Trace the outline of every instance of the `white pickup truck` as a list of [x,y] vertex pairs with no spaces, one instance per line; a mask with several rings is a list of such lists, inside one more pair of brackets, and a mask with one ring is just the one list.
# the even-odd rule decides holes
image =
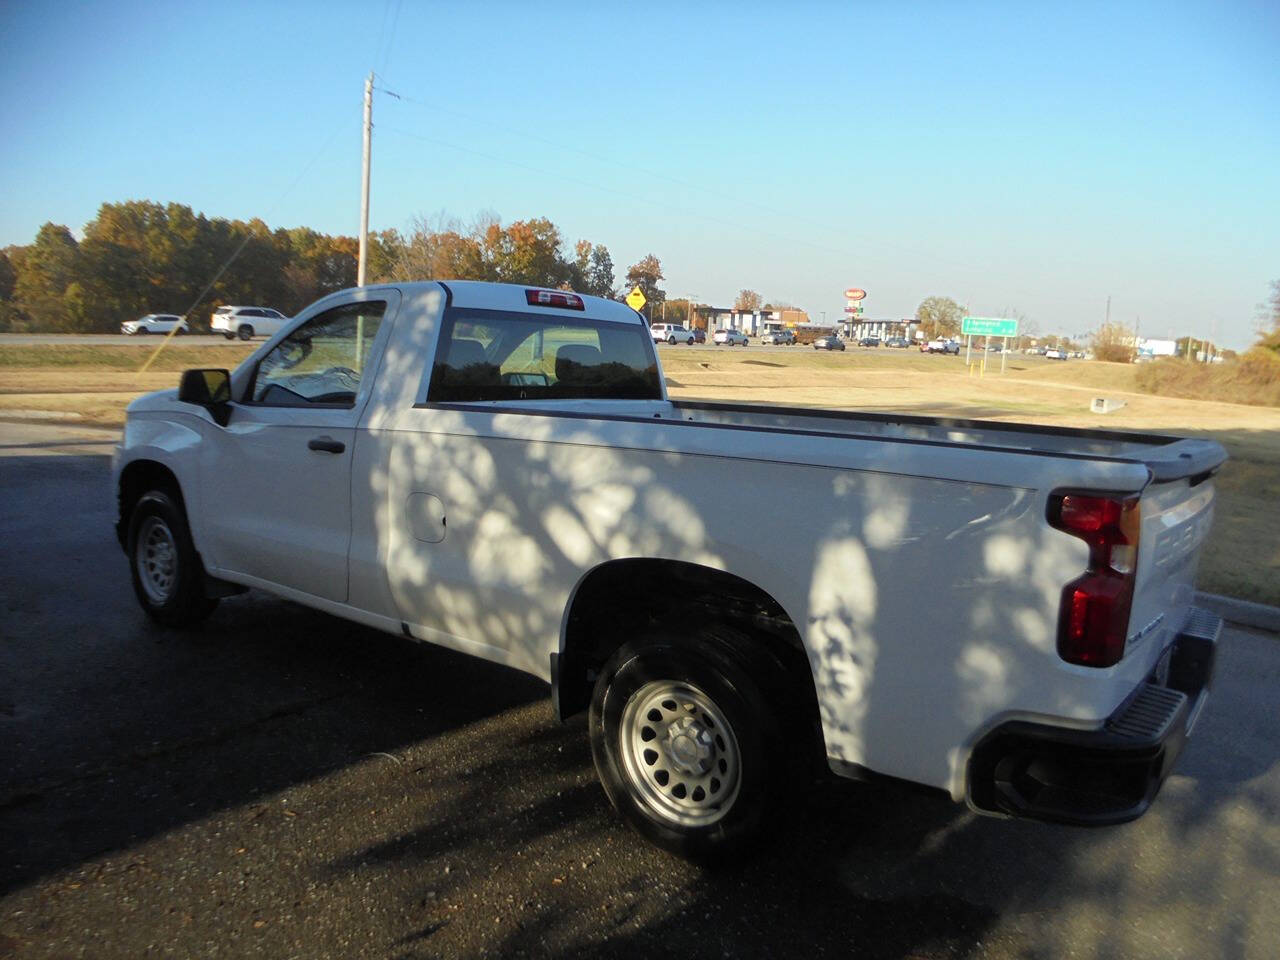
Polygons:
[[[1012,424],[669,400],[652,338],[641,316],[618,302],[522,286],[432,282],[367,287],[331,295],[305,310],[234,370],[188,370],[179,387],[134,400],[114,463],[119,532],[142,608],[159,623],[180,627],[208,614],[218,599],[252,586],[356,622],[514,666],[549,681],[558,717],[586,712],[593,756],[606,793],[623,817],[660,846],[698,856],[728,850],[787,814],[806,777],[822,770],[857,778],[892,777],[935,788],[983,813],[1082,824],[1113,824],[1140,816],[1155,796],[1206,702],[1220,622],[1192,605],[1197,559],[1211,521],[1221,447],[1213,441]],[[765,500],[778,508],[744,517],[740,504]]]

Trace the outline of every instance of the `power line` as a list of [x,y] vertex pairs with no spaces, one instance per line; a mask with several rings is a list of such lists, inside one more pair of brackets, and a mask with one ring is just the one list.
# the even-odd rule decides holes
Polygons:
[[[315,151],[300,172],[284,191],[276,199],[262,216],[264,222],[296,187],[310,171],[320,157],[334,141],[345,126],[345,122],[334,128],[327,140]],[[234,261],[238,258],[255,234],[247,230],[245,236],[233,252],[222,264],[181,317],[184,321],[192,313]],[[179,325],[175,324],[161,341],[136,374],[139,378],[148,369],[171,339],[176,335]]]
[[[386,70],[394,46],[399,17],[403,0],[396,0],[395,8],[387,38],[385,50],[383,51],[375,72],[380,75]],[[388,0],[388,7],[391,1]]]

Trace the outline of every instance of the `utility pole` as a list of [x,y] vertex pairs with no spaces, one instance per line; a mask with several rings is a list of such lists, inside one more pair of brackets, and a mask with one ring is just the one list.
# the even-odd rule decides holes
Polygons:
[[374,75],[371,71],[365,82],[363,108],[363,149],[362,192],[357,281],[357,286],[364,286],[366,282],[368,247],[368,229],[369,209],[372,113],[372,96]]

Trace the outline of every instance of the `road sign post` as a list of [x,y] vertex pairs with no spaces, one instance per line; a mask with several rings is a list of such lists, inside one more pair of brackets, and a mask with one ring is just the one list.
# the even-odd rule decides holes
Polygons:
[[1002,353],[1001,374],[1006,370],[1006,356],[1010,339],[1017,336],[1018,319],[973,317],[965,316],[962,321],[962,335],[966,336],[968,345],[966,356],[967,364],[971,353],[971,343],[974,336],[986,337],[983,350],[984,354],[981,365],[984,373],[991,337],[1003,338]]

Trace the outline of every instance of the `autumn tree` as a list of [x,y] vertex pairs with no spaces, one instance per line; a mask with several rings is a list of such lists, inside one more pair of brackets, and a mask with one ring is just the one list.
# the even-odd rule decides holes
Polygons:
[[[121,322],[150,312],[185,313],[195,328],[207,323],[210,312],[219,302],[270,306],[292,315],[322,296],[355,285],[359,242],[353,237],[328,235],[306,227],[272,229],[260,219],[245,221],[208,218],[181,204],[130,201],[102,205],[79,243],[66,226],[45,223],[32,244],[7,248],[0,260],[0,330],[116,331]],[[441,215],[431,222],[421,218],[406,237],[393,229],[370,235],[367,277],[371,282],[441,279],[489,280],[555,288],[570,287],[605,297],[615,295],[612,259],[605,245],[582,241],[566,256],[560,228],[544,217],[503,225],[495,214],[483,214],[467,225]]]
[[76,281],[79,256],[79,245],[67,227],[49,222],[41,227],[33,244],[24,251],[14,284],[13,298],[30,320],[35,329],[62,331],[73,329],[66,297],[69,287]]
[[741,289],[735,299],[734,309],[743,312],[753,312],[761,308],[762,300],[760,294],[753,290],[749,289]]
[[596,296],[612,299],[617,296],[612,258],[604,244],[593,244],[589,241],[581,240],[575,245],[575,259],[572,265],[570,288],[577,291]]
[[959,335],[964,312],[960,305],[951,298],[932,296],[922,301],[916,310],[915,318],[926,338],[932,339]]

